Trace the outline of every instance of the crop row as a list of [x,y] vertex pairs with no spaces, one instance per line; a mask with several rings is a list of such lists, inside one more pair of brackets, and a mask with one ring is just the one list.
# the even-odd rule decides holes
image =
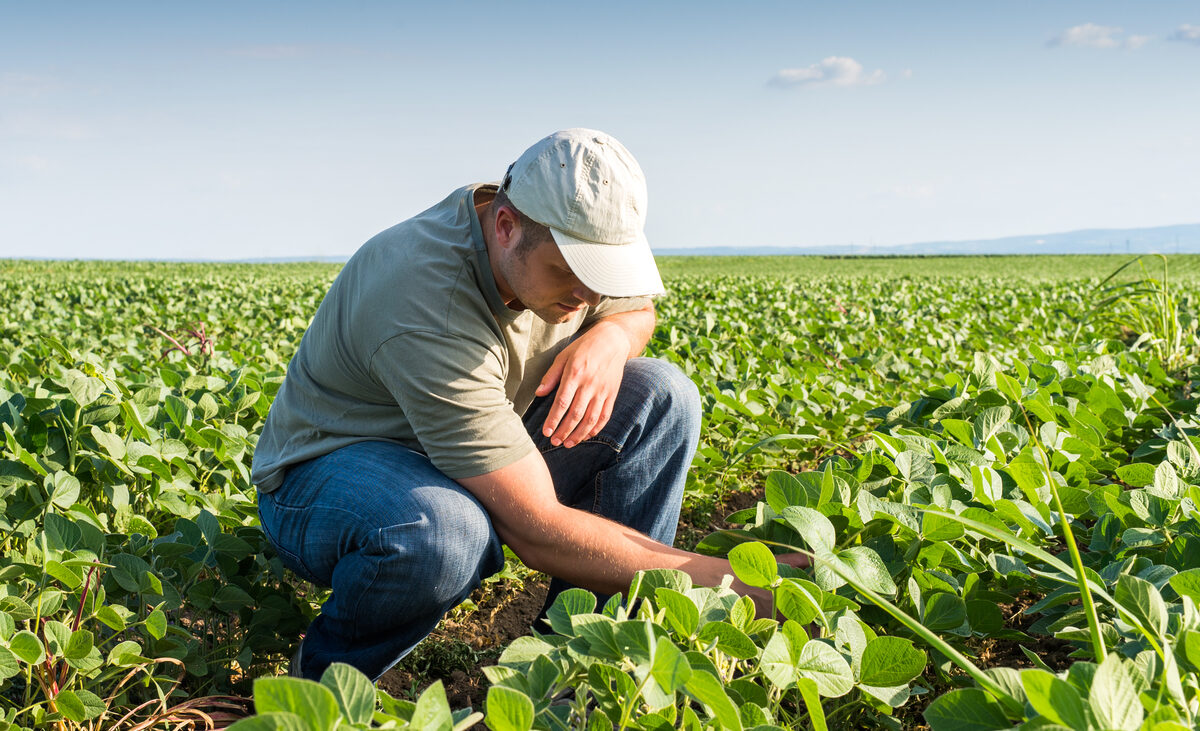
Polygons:
[[[649,350],[679,364],[700,386],[705,402],[705,432],[689,484],[690,501],[745,485],[746,475],[763,475],[767,499],[734,519],[742,528],[706,538],[701,549],[730,554],[742,579],[774,590],[779,618],[759,618],[727,589],[692,587],[682,575],[654,571],[635,582],[627,605],[589,606],[587,594],[565,594],[546,632],[516,642],[491,671],[486,722],[493,728],[677,728],[894,724],[894,709],[937,691],[926,717],[935,728],[1003,728],[1028,719],[1075,728],[1138,728],[1142,723],[1191,724],[1196,694],[1195,574],[1197,566],[1195,408],[1188,372],[1162,363],[1195,355],[1188,292],[1171,294],[1177,336],[1170,354],[1159,336],[1092,309],[1097,281],[1049,283],[1000,278],[812,279],[678,277]],[[6,271],[0,301],[0,508],[0,709],[15,728],[67,723],[92,726],[188,718],[203,697],[210,712],[277,667],[324,595],[283,570],[258,529],[248,467],[258,433],[294,348],[334,271],[324,267],[126,267],[40,264]],[[467,711],[452,713],[436,686],[414,703],[375,695],[349,669],[337,668],[323,690],[284,678],[261,680],[254,693],[259,712],[320,708],[320,718],[450,727],[478,720]],[[1035,643],[1040,635],[1070,642],[1082,660],[1063,673],[974,668],[966,657],[981,639]],[[1007,628],[997,606],[1034,595],[1037,623],[1024,631]],[[775,566],[764,546],[812,552],[818,568],[801,576]],[[1110,709],[1088,691],[1097,677],[1135,702]],[[1069,526],[1082,549],[1083,581],[1064,560]]]

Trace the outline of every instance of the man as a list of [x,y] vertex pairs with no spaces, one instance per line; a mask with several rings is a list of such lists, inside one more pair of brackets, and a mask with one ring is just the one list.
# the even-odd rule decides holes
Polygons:
[[513,164],[500,185],[469,185],[428,210],[374,237],[349,260],[320,306],[288,370],[256,449],[254,469],[264,530],[286,565],[305,578],[334,589],[294,658],[291,673],[316,679],[332,661],[348,662],[376,679],[431,631],[443,615],[502,565],[504,542],[528,565],[554,576],[548,601],[571,583],[608,595],[625,589],[637,569],[677,568],[712,586],[730,572],[728,562],[671,548],[685,479],[699,435],[699,401],[696,387],[671,364],[639,357],[655,327],[652,297],[664,291],[645,235],[646,187],[640,166],[618,141],[594,130],[571,129],[541,139]]

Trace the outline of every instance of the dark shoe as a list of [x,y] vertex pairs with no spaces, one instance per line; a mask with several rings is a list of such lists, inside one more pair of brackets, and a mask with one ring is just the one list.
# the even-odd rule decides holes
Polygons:
[[303,639],[302,637],[290,661],[288,671],[288,677],[303,678],[301,659],[303,647]]

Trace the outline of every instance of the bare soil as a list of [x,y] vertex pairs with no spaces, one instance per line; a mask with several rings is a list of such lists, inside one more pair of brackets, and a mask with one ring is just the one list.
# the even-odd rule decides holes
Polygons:
[[[539,573],[534,579],[524,582],[503,580],[480,587],[471,597],[477,609],[447,616],[429,637],[378,681],[378,687],[399,698],[415,699],[424,688],[441,679],[452,708],[470,707],[482,710],[488,687],[482,668],[495,664],[506,646],[517,638],[527,635],[543,605],[548,587],[548,579]],[[718,500],[700,501],[682,514],[676,541],[677,546],[690,549],[701,539],[713,531],[734,526],[727,523],[725,517],[740,509],[752,506],[763,498],[762,487],[755,492],[727,492]]]

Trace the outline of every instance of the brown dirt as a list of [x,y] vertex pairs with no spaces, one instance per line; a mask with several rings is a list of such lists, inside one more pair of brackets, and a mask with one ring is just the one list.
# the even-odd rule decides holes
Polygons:
[[755,487],[752,491],[726,492],[718,498],[706,498],[695,501],[685,506],[681,514],[675,542],[676,547],[692,550],[701,539],[718,530],[741,527],[727,522],[727,517],[737,511],[754,506],[764,498],[765,487],[762,480],[754,480]]
[[399,698],[415,699],[420,692],[437,680],[442,680],[450,707],[456,709],[469,706],[477,710],[482,709],[488,686],[482,668],[495,663],[505,647],[515,639],[527,635],[544,601],[549,582],[539,575],[523,583],[515,580],[503,580],[478,588],[471,598],[477,606],[476,610],[448,615],[418,647],[379,680],[378,687]]
[[[488,687],[482,668],[496,663],[504,648],[514,640],[527,634],[543,604],[549,581],[540,573],[524,583],[516,580],[504,580],[480,587],[471,597],[477,609],[448,615],[428,638],[379,680],[377,686],[395,697],[413,699],[435,681],[442,680],[451,708],[469,707],[482,710]],[[698,501],[684,511],[677,534],[676,546],[691,549],[701,539],[716,530],[735,526],[728,524],[724,517],[740,509],[752,506],[764,496],[760,481],[756,492],[730,492],[710,501]]]

